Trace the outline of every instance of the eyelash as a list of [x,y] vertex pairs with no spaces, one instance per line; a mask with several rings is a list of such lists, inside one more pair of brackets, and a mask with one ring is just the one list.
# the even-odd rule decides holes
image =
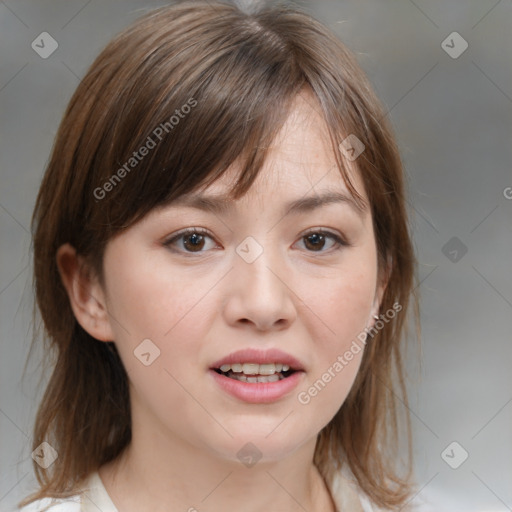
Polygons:
[[[188,228],[180,232],[163,242],[164,246],[169,248],[174,252],[183,254],[187,256],[195,257],[200,255],[207,251],[192,252],[184,250],[177,250],[171,247],[174,243],[180,239],[193,234],[196,234],[209,237],[213,240],[213,236],[205,228]],[[315,254],[324,254],[339,250],[350,245],[345,239],[335,233],[321,229],[315,228],[309,230],[299,238],[303,239],[313,234],[320,234],[332,239],[335,243],[335,246],[329,250],[325,251],[306,251]]]

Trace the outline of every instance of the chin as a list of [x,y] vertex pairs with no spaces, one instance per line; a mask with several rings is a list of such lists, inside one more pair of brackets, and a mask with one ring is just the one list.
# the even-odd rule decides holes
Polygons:
[[279,431],[278,422],[273,422],[273,427],[269,430],[267,422],[263,422],[261,428],[232,428],[228,430],[233,437],[225,436],[209,446],[209,450],[213,451],[218,456],[226,461],[245,464],[250,467],[256,463],[260,464],[265,462],[272,463],[286,459],[307,442],[316,441],[316,433],[296,432],[292,434],[289,430]]

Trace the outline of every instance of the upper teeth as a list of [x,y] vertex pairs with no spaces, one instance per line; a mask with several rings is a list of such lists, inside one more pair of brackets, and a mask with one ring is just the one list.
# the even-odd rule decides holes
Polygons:
[[227,372],[231,370],[236,373],[242,373],[242,372],[246,375],[272,375],[279,372],[283,371],[287,371],[290,369],[289,365],[283,364],[264,364],[248,363],[240,364],[237,363],[233,364],[225,364],[220,367],[221,372]]

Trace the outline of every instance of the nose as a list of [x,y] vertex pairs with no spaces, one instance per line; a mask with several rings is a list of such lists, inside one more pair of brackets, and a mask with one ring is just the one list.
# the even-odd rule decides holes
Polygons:
[[282,255],[265,247],[262,252],[255,260],[251,262],[238,254],[234,257],[233,269],[230,273],[230,281],[224,306],[224,315],[228,324],[234,326],[249,325],[258,331],[281,330],[288,328],[294,321],[297,315],[295,304],[296,297],[293,292],[292,273],[282,261]]

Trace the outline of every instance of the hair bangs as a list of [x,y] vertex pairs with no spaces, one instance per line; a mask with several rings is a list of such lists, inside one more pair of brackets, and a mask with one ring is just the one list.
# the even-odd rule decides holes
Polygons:
[[[96,228],[109,217],[107,239],[120,230],[128,228],[150,211],[217,180],[234,164],[240,166],[239,177],[232,190],[235,198],[241,196],[250,188],[263,164],[269,147],[286,119],[292,100],[305,84],[305,79],[292,54],[284,51],[284,45],[254,23],[248,23],[245,31],[240,32],[240,41],[231,41],[228,46],[225,41],[203,41],[202,60],[187,68],[187,51],[198,53],[197,43],[180,52],[180,63],[174,63],[173,57],[159,58],[153,54],[165,52],[166,46],[155,48],[151,59],[139,65],[135,71],[140,77],[131,76],[131,81],[145,84],[137,90],[125,89],[111,95],[112,110],[123,112],[109,124],[96,150],[98,165],[92,165],[88,193],[98,195],[97,202],[102,201],[100,212],[97,204],[90,208],[90,219],[97,218]],[[182,67],[178,82],[175,68]],[[140,55],[133,55],[134,61],[140,60]],[[201,29],[204,38],[204,25]]]

